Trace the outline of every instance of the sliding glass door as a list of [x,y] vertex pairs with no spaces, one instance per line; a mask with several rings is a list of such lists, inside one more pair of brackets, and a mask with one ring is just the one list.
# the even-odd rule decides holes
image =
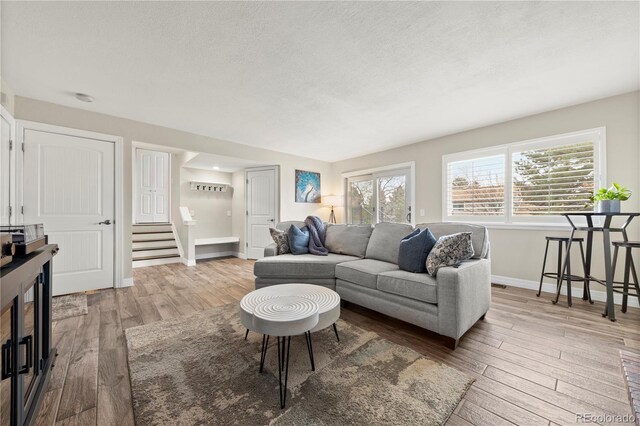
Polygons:
[[353,224],[374,224],[380,222],[411,223],[410,180],[410,169],[401,169],[353,177],[349,178],[347,182],[347,207],[348,223]]

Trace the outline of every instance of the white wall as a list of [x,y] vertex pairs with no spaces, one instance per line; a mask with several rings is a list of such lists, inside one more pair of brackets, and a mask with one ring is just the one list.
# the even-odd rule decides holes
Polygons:
[[[603,126],[606,128],[607,183],[617,182],[630,188],[634,194],[631,199],[623,204],[624,211],[640,211],[640,174],[638,165],[640,158],[639,103],[640,92],[634,92],[531,116],[503,123],[426,141],[374,154],[334,163],[334,170],[339,180],[340,173],[410,161],[416,161],[416,212],[425,209],[425,216],[416,218],[416,223],[442,221],[442,156],[447,154]],[[567,231],[496,229],[490,229],[491,243],[492,273],[496,275],[531,281],[538,281],[544,251],[545,235],[566,235]],[[603,277],[602,246],[600,234],[596,234],[594,270],[596,275]],[[640,239],[640,220],[636,220],[630,230],[630,239]]]
[[132,186],[132,141],[154,144],[194,152],[213,153],[226,156],[259,161],[264,164],[280,165],[281,171],[281,211],[284,219],[304,217],[317,211],[317,205],[294,203],[294,188],[293,175],[296,168],[317,171],[322,174],[323,192],[332,187],[334,180],[330,163],[253,147],[200,135],[75,108],[66,107],[33,99],[15,96],[15,118],[119,136],[124,140],[124,172],[123,176],[124,192],[124,208],[123,275],[125,279],[132,276],[131,261]]

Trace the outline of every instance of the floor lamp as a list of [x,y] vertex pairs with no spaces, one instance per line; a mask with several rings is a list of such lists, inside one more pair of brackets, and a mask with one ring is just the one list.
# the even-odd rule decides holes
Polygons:
[[323,197],[323,201],[324,205],[330,207],[331,211],[328,223],[336,224],[336,218],[334,210],[335,207],[340,207],[344,205],[344,197],[335,195],[330,195]]

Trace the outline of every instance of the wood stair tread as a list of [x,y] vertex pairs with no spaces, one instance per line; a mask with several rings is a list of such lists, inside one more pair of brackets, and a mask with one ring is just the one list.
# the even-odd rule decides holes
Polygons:
[[132,250],[133,252],[142,251],[157,250],[172,249],[176,249],[178,248],[177,245],[174,245],[170,246],[147,247],[137,248],[133,248]]
[[155,234],[173,234],[173,232],[172,230],[164,231],[152,231],[138,232],[134,230],[131,235]]
[[180,258],[179,254],[167,254],[165,255],[156,255],[152,256],[136,257],[133,258],[133,261],[146,260],[160,259],[171,258],[175,258],[180,259]]
[[173,238],[169,238],[167,239],[163,239],[145,240],[132,240],[132,243],[152,242],[175,241],[175,239]]

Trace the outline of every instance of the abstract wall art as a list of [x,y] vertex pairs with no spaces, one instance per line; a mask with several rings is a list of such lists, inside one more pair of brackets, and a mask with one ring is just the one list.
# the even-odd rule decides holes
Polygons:
[[321,203],[321,177],[320,173],[301,170],[295,170],[295,202],[300,203]]

